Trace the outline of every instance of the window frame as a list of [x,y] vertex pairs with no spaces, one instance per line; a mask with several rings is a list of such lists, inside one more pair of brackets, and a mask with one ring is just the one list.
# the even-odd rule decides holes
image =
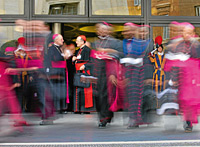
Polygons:
[[92,13],[92,1],[94,0],[90,0],[90,4],[89,8],[90,8],[89,12],[89,16],[92,18],[100,18],[100,20],[102,16],[104,19],[109,18],[122,18],[123,20],[124,16],[126,17],[126,19],[132,18],[133,20],[133,18],[137,20],[143,18],[144,18],[144,9],[145,11],[144,7],[146,0],[141,0],[141,15],[94,15]]
[[74,22],[87,22],[89,21],[88,16],[88,0],[84,0],[85,4],[85,14],[83,15],[49,15],[39,14],[35,14],[35,0],[30,0],[31,2],[32,7],[31,8],[31,14],[32,14],[30,18],[33,20],[35,19],[36,20],[42,20],[46,22],[50,22],[53,23],[58,22],[59,24],[59,22],[63,23]]
[[29,5],[30,7],[29,0],[24,0],[24,14],[0,14],[1,21],[0,22],[15,22],[15,20],[19,19],[23,19],[27,20],[29,18],[30,12]]
[[171,21],[175,20],[177,21],[181,21],[185,22],[186,21],[191,22],[191,21],[196,23],[196,22],[200,23],[200,19],[196,19],[200,16],[158,16],[152,15],[151,2],[151,0],[148,0],[147,3],[148,7],[149,7],[147,15],[149,16],[147,16],[149,19],[148,18],[149,22],[152,21],[158,21],[158,20],[162,23],[164,23],[164,21],[168,21],[172,20]]

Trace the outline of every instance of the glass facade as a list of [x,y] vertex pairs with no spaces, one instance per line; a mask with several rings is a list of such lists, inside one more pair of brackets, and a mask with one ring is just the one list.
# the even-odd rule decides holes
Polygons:
[[[121,33],[122,27],[125,22],[132,22],[138,24],[147,24],[151,26],[151,35],[154,40],[157,35],[163,36],[163,41],[166,42],[171,37],[169,32],[169,28],[167,27],[170,22],[175,20],[179,22],[183,22],[188,21],[196,26],[200,25],[200,19],[197,19],[200,14],[200,0],[133,0],[0,0],[0,17],[2,20],[1,22],[6,23],[14,25],[15,20],[18,19],[36,20],[39,19],[51,24],[52,29],[55,23],[60,23],[61,28],[61,32],[67,40],[73,39],[80,34],[84,34],[89,37],[93,37],[96,36],[94,28],[94,24],[98,22],[105,21],[114,25],[118,31],[115,31],[116,38],[123,39]],[[11,38],[4,39],[5,41],[7,40],[16,38],[20,33],[15,32],[11,33],[14,27],[11,26],[1,26],[4,28],[2,32]],[[200,34],[200,29],[196,27],[197,34]],[[6,15],[12,15],[8,17]],[[160,16],[159,18],[156,16]]]
[[200,8],[199,10],[200,4],[200,0],[151,0],[151,11],[152,15],[157,16],[199,16],[200,12]]
[[20,15],[24,14],[24,0],[0,0],[0,15]]
[[16,41],[18,38],[23,36],[23,28],[21,28],[13,26],[0,26],[0,47],[5,49],[4,46],[14,46]]
[[92,0],[92,15],[141,15],[141,0]]
[[40,15],[85,15],[85,0],[34,0],[35,4],[35,14]]
[[153,39],[154,39],[158,36],[162,36],[163,40],[163,42],[167,42],[170,38],[169,26],[168,28],[168,26],[165,26],[161,27],[152,27],[153,31]]

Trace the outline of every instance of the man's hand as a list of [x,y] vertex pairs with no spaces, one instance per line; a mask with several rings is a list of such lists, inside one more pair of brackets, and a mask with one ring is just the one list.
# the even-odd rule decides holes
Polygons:
[[125,88],[129,83],[129,79],[127,77],[126,79],[120,80],[117,81],[117,86],[121,88]]
[[85,69],[85,65],[82,65],[80,68],[80,70],[84,70]]
[[27,69],[31,71],[34,70],[38,70],[40,68],[36,67],[31,67]]
[[77,59],[77,57],[75,56],[73,56],[72,61],[78,60]]
[[109,79],[112,83],[113,84],[116,86],[117,86],[117,80],[115,76],[114,75],[110,75],[109,78]]
[[18,71],[14,68],[6,68],[4,73],[7,74],[9,74],[17,72]]

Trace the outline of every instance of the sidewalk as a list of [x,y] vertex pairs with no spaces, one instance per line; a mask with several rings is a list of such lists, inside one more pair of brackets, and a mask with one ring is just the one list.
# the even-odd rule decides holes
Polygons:
[[177,128],[174,130],[166,130],[162,121],[156,123],[151,125],[144,125],[139,128],[133,129],[128,129],[124,122],[128,121],[122,117],[124,117],[122,112],[117,112],[113,121],[106,129],[98,129],[97,113],[87,114],[73,114],[69,113],[63,115],[63,117],[56,120],[53,125],[39,126],[40,119],[36,117],[32,114],[24,114],[24,117],[33,125],[24,127],[24,133],[17,133],[13,135],[9,136],[1,136],[0,141],[2,143],[46,143],[50,142],[53,143],[65,143],[78,142],[76,143],[85,142],[121,142],[150,141],[154,141],[154,142],[158,141],[179,140],[185,141],[188,140],[199,140],[200,136],[200,125],[194,126],[194,131],[191,133],[185,133],[182,126],[182,122],[180,117],[174,116],[169,116],[165,118],[170,124],[174,124],[173,128]]

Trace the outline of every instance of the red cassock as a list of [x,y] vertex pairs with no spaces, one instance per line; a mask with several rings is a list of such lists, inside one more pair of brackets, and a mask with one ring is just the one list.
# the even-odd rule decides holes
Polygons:
[[183,114],[183,116],[184,120],[191,121],[194,123],[195,123],[199,122],[197,118],[200,111],[200,61],[199,59],[189,58],[189,59],[185,61],[175,60],[168,60],[166,61],[165,70],[168,71],[173,67],[179,67],[180,71],[179,76],[178,101],[179,101],[180,109]]

